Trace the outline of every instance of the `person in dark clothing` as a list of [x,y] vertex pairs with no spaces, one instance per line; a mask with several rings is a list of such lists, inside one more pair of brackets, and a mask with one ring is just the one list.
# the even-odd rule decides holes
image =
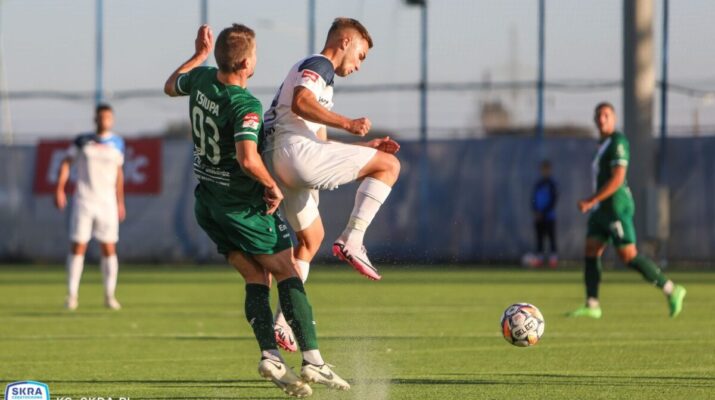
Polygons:
[[[558,195],[557,187],[552,175],[552,166],[550,160],[545,160],[541,162],[540,169],[541,177],[535,184],[532,194],[532,206],[537,245],[537,255],[532,258],[531,267],[538,267],[544,264],[547,260],[550,267],[555,268],[558,262],[557,251],[557,245],[555,232],[556,224],[556,215],[555,208],[557,203]],[[548,239],[550,246],[550,253],[547,259],[545,251],[545,239]]]

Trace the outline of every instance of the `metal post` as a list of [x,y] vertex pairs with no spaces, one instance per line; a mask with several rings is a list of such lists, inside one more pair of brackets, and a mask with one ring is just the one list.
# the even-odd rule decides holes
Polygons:
[[208,0],[201,0],[200,3],[200,21],[201,25],[208,24]]
[[104,97],[103,80],[103,0],[96,0],[96,50],[95,54],[96,58],[95,73],[95,104],[98,104],[102,102]]
[[[3,135],[3,144],[8,145],[14,144],[14,134],[12,128],[11,112],[10,110],[7,83],[5,72],[4,43],[4,36],[2,26],[0,26],[0,131]],[[4,4],[4,0],[0,0],[0,21],[2,21],[2,9]],[[14,180],[14,175],[9,173],[10,178]]]
[[544,76],[545,26],[545,0],[539,0],[538,11],[538,68],[537,91],[537,141],[539,149],[541,150],[544,134]]
[[[420,205],[423,210],[429,209],[430,195],[429,189],[431,180],[429,167],[428,138],[428,99],[427,95],[428,67],[428,25],[427,0],[424,0],[421,5],[421,43],[420,66],[420,139],[422,155],[420,159]],[[422,212],[419,217],[420,231],[419,239],[422,246],[426,246],[429,241],[429,231],[430,222],[428,212]]]
[[307,37],[308,45],[308,54],[311,55],[316,53],[315,46],[316,14],[316,0],[308,0],[308,39]]
[[425,0],[421,7],[421,42],[420,95],[420,140],[424,145],[427,141],[427,127],[428,119],[427,115],[428,111],[427,92],[428,68],[428,26],[427,1]]
[[657,180],[660,185],[665,184],[666,147],[667,129],[667,115],[668,105],[667,101],[668,95],[668,61],[669,15],[669,0],[663,0],[663,15],[662,26],[663,36],[661,60],[662,71],[661,88],[661,96],[660,119],[661,126],[660,133],[660,147],[658,155],[658,176]]
[[656,210],[653,193],[655,182],[656,167],[654,131],[653,121],[656,80],[653,27],[654,11],[654,0],[623,0],[623,110],[621,114],[625,132],[630,142],[630,161],[628,170],[629,182],[636,205],[635,220],[637,235],[642,238],[639,249],[643,254],[653,255],[652,242],[644,239],[653,239],[657,214],[648,216],[647,210]]
[[[208,0],[200,0],[200,23],[201,25],[208,24]],[[204,66],[208,65],[208,58],[201,64]]]

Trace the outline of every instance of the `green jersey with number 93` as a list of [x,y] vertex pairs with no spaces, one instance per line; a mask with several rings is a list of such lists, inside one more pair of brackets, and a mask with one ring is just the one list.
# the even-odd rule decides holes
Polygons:
[[263,187],[243,172],[236,159],[235,142],[247,140],[255,142],[259,145],[262,138],[262,107],[260,101],[247,90],[239,86],[225,85],[217,79],[217,69],[213,67],[198,67],[178,77],[176,83],[176,93],[190,96],[189,106],[194,147],[193,162],[194,172],[200,183],[199,188],[210,195],[220,204],[226,206],[238,206],[242,205],[259,206],[263,204]]

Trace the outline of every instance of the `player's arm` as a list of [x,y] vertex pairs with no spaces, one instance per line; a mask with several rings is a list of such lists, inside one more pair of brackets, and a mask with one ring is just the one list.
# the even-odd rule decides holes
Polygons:
[[123,169],[121,165],[120,165],[117,172],[116,189],[116,193],[118,212],[118,217],[120,222],[126,218],[126,213],[124,191],[124,178]]
[[265,187],[265,199],[268,205],[268,214],[273,214],[284,197],[282,193],[268,171],[258,151],[257,143],[250,140],[243,140],[235,142],[236,154],[236,158],[240,166],[245,173]]
[[57,181],[55,189],[55,194],[54,201],[55,205],[59,210],[63,210],[67,204],[67,200],[65,190],[66,185],[69,179],[70,173],[70,169],[72,158],[68,156],[63,159],[60,165],[58,173]]
[[319,139],[323,141],[328,141],[327,134],[327,128],[328,127],[324,126],[317,131],[316,135],[318,138]]
[[602,201],[607,199],[612,196],[625,181],[626,173],[626,167],[622,165],[617,165],[612,168],[612,176],[595,194],[590,197],[579,202],[578,206],[581,212],[583,213],[587,212],[597,204]]
[[211,29],[208,25],[203,25],[199,28],[195,42],[195,54],[175,70],[170,76],[165,83],[164,90],[165,94],[173,97],[183,95],[177,89],[176,84],[180,75],[186,73],[199,66],[207,59],[211,52],[213,47],[213,33]]
[[314,92],[304,86],[296,86],[293,93],[291,109],[295,114],[306,120],[346,131],[359,136],[365,136],[371,128],[371,121],[367,118],[351,119],[329,110],[322,106],[318,101]]
[[400,147],[399,143],[393,140],[388,136],[384,136],[386,137],[374,139],[370,141],[366,142],[361,142],[353,143],[356,145],[374,148],[381,151],[391,154],[395,154],[399,151]]

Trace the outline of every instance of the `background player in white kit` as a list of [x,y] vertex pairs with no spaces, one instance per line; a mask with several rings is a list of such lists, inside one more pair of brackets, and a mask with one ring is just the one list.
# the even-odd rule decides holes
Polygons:
[[101,268],[105,292],[105,307],[117,310],[121,307],[115,296],[118,268],[116,249],[119,224],[126,216],[123,186],[124,140],[111,132],[114,121],[113,109],[108,105],[101,104],[96,107],[95,117],[96,129],[95,133],[82,134],[77,137],[69,148],[59,170],[55,195],[55,205],[62,211],[67,205],[65,189],[70,173],[70,166],[73,162],[76,167],[76,189],[71,209],[69,230],[71,247],[66,263],[68,278],[68,294],[65,307],[74,311],[78,306],[78,291],[88,242],[93,237],[100,242],[101,252]]
[[[292,66],[264,118],[266,141],[263,155],[267,165],[284,193],[283,212],[296,234],[298,243],[294,253],[303,281],[307,279],[310,263],[318,250],[324,237],[324,230],[318,209],[318,190],[329,190],[353,181],[362,180],[357,192],[354,206],[346,228],[332,246],[334,254],[354,267],[357,271],[371,279],[378,281],[381,277],[368,259],[363,243],[364,233],[391,190],[399,175],[400,163],[393,154],[399,150],[399,145],[388,137],[357,144],[347,144],[327,141],[326,126],[338,128],[359,136],[367,135],[372,123],[366,118],[351,119],[331,111],[334,75],[344,77],[359,69],[373,43],[369,33],[359,21],[349,18],[336,18],[330,28],[324,48],[320,53],[301,60]],[[296,346],[291,339],[290,328],[279,311],[276,316],[276,336],[281,347],[294,352]]]

